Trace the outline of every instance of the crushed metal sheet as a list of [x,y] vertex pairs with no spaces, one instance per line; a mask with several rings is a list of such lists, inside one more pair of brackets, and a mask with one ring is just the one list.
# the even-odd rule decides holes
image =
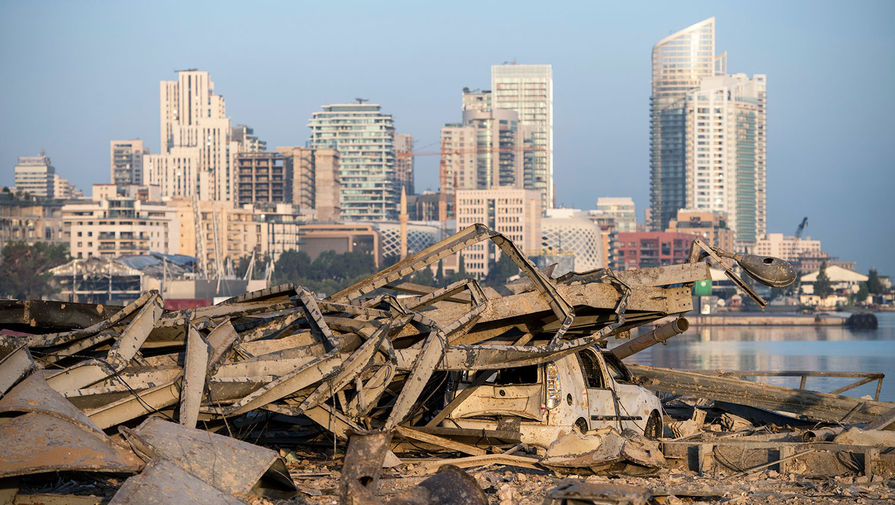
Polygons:
[[166,458],[211,485],[236,496],[243,496],[253,493],[274,496],[290,496],[295,494],[295,487],[282,460],[275,451],[225,436],[168,422],[153,415],[133,430],[122,427],[121,431],[137,452],[147,458]]
[[13,349],[0,360],[0,395],[4,395],[10,388],[30,371],[35,365],[27,346],[23,344]]
[[39,413],[29,413],[8,420],[0,424],[0,445],[3,449],[3,456],[0,460],[0,478],[5,477],[57,471],[84,471],[130,473],[138,471],[142,468],[144,463],[130,449],[119,446],[107,437],[104,441],[94,433],[87,431],[80,426],[59,418]]
[[78,408],[49,386],[41,373],[32,373],[0,399],[0,413],[23,413],[34,412],[52,416],[69,421],[103,438],[107,437],[98,426]]
[[167,505],[175,503],[183,505],[245,505],[245,502],[215,487],[186,471],[179,465],[169,460],[159,458],[151,461],[141,473],[128,479],[114,496],[109,505]]

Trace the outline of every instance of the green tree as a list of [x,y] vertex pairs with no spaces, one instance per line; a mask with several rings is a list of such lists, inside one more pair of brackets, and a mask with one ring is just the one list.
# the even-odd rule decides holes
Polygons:
[[877,271],[875,268],[871,268],[868,275],[867,287],[869,294],[881,294],[885,292],[885,289]]
[[501,254],[497,262],[492,263],[489,269],[489,271],[484,281],[485,284],[493,287],[505,285],[508,278],[518,273],[519,269],[507,254]]
[[833,294],[834,291],[829,278],[826,273],[827,264],[825,260],[821,265],[814,286],[814,293],[821,298],[825,298]]
[[55,289],[52,283],[52,276],[48,270],[69,260],[67,246],[60,244],[52,244],[39,242],[32,245],[21,242],[9,242],[2,250],[2,261],[0,261],[0,288],[0,296],[4,296],[19,299],[38,299],[54,293]]
[[867,283],[861,282],[863,283],[859,283],[859,288],[854,297],[854,304],[864,303],[867,299],[870,294]]
[[275,283],[294,282],[298,282],[310,269],[311,262],[306,252],[302,251],[289,250],[282,253],[275,263],[273,279]]

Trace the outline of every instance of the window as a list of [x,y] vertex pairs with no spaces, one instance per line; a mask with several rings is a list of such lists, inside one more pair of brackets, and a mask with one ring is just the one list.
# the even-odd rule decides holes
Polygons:
[[587,382],[587,386],[591,388],[605,388],[604,383],[601,368],[600,370],[599,362],[592,350],[585,350],[578,353],[579,362]]
[[632,383],[633,381],[630,372],[614,354],[608,353],[603,353],[604,358],[609,372],[614,380],[619,383]]

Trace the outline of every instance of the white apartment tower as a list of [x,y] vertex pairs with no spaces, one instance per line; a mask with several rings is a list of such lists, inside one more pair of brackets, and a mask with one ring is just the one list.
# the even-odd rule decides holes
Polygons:
[[554,187],[554,160],[553,107],[553,78],[551,65],[523,65],[509,64],[492,66],[491,79],[491,105],[493,109],[506,109],[516,112],[520,125],[530,128],[533,139],[531,148],[533,159],[533,164],[530,176],[526,175],[523,187],[541,192],[543,208],[552,208],[555,200]]
[[55,184],[55,169],[51,162],[50,158],[42,152],[39,156],[18,156],[17,163],[14,168],[15,188],[15,192],[24,192],[36,197],[50,199],[54,198]]
[[383,220],[397,217],[400,189],[396,181],[395,131],[392,116],[381,111],[379,105],[366,103],[358,99],[358,103],[325,105],[322,111],[315,112],[309,122],[311,133],[308,146],[315,149],[335,149],[339,156],[340,205],[342,218],[346,220]]
[[686,99],[686,208],[726,213],[728,225],[734,231],[737,250],[752,249],[758,238],[766,233],[766,76],[757,74],[750,78],[743,74],[703,78],[698,89],[688,92]]
[[201,200],[210,200],[235,202],[236,156],[239,150],[239,143],[231,140],[230,120],[226,115],[224,97],[214,94],[214,85],[207,72],[192,70],[178,72],[178,80],[160,82],[160,154],[145,156],[145,183],[161,186],[162,197],[197,197]]

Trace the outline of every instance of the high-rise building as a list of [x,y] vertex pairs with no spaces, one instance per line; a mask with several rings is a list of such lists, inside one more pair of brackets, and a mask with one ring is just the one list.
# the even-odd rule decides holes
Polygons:
[[395,178],[395,169],[394,124],[391,114],[383,113],[379,105],[364,103],[359,99],[356,104],[336,104],[323,106],[321,111],[314,113],[309,123],[311,131],[308,147],[336,149],[339,156],[340,205],[342,218],[346,220],[383,220],[397,217],[400,191]]
[[144,155],[149,154],[149,149],[145,147],[142,140],[138,139],[131,140],[112,140],[110,144],[110,182],[113,184],[143,184],[143,178],[144,166],[143,161]]
[[685,130],[684,101],[688,92],[698,87],[702,79],[714,76],[723,64],[724,58],[715,56],[715,26],[713,17],[688,27],[661,40],[654,46],[652,54],[652,92],[650,100],[650,117],[651,222],[653,230],[662,231],[680,208],[686,208],[686,159],[684,146]]
[[414,167],[413,136],[410,134],[395,134],[396,167],[395,176],[399,191],[402,186],[408,195],[414,194]]
[[291,181],[287,180],[283,154],[278,152],[244,152],[237,155],[238,176],[237,201],[237,206],[259,203],[291,203],[293,198]]
[[[456,216],[458,229],[462,229],[480,222],[515,242],[524,255],[533,255],[538,253],[541,236],[541,196],[539,192],[531,190],[511,188],[493,188],[480,190],[457,190],[456,195]],[[466,271],[470,274],[480,278],[488,275],[492,264],[500,258],[500,249],[490,241],[474,244],[461,251]]]
[[22,156],[18,157],[17,163],[14,168],[15,191],[26,193],[34,197],[50,199],[54,198],[55,182],[55,167],[51,164],[51,160],[43,152],[38,156]]
[[520,125],[529,127],[532,135],[532,143],[530,147],[532,158],[531,175],[526,177],[525,188],[541,191],[542,208],[553,208],[555,199],[553,178],[554,173],[553,96],[553,78],[551,65],[509,65],[492,65],[491,84],[491,108],[512,110],[517,114]]
[[715,55],[715,18],[709,18],[665,38],[655,45],[652,57],[651,136],[650,156],[651,178],[650,226],[655,231],[665,230],[679,209],[724,212],[727,216],[728,224],[735,234],[736,247],[741,250],[751,248],[766,229],[766,76],[759,74],[749,78],[743,74],[727,75],[726,53]]
[[756,240],[766,232],[766,76],[757,74],[750,79],[744,74],[711,77],[703,79],[698,88],[687,93],[685,119],[687,126],[685,145],[687,173],[686,188],[686,208],[696,210],[722,212],[728,216],[728,225],[735,233],[736,247],[740,250],[754,247]]
[[224,97],[214,94],[214,85],[207,72],[192,69],[178,72],[178,81],[160,81],[160,154],[145,155],[144,162],[147,183],[160,186],[164,197],[197,197],[201,200],[224,201],[234,205],[236,201],[236,155],[240,150],[240,143],[231,139],[230,119],[226,115]]

